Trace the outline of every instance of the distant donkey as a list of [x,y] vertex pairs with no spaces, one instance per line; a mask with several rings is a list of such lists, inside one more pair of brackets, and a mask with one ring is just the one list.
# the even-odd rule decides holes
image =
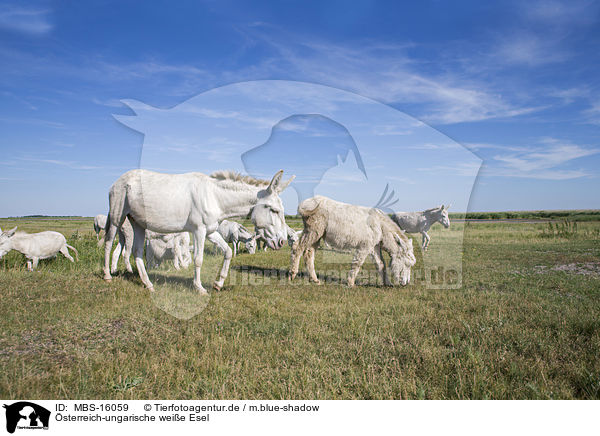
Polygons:
[[165,260],[172,259],[175,269],[187,268],[191,264],[192,260],[190,242],[190,236],[188,232],[172,233],[168,234],[156,233],[146,229],[146,262],[149,267],[159,266]]
[[94,230],[97,236],[97,241],[99,241],[99,235],[101,231],[103,231],[106,225],[107,217],[108,216],[100,214],[95,216],[94,221]]
[[233,256],[237,256],[238,242],[244,242],[249,254],[254,254],[256,250],[256,240],[254,235],[243,226],[237,222],[226,220],[222,220],[219,224],[218,231],[226,242],[233,244]]
[[33,271],[37,266],[40,259],[45,259],[55,257],[59,252],[72,262],[75,260],[70,256],[68,249],[74,250],[77,259],[79,257],[76,249],[68,244],[64,236],[60,233],[52,231],[46,231],[30,234],[23,232],[16,232],[16,227],[4,233],[0,228],[0,258],[10,251],[15,250],[24,254],[27,259],[27,267],[29,271]]
[[442,205],[438,207],[426,210],[422,212],[397,212],[391,215],[393,220],[402,230],[408,233],[422,233],[422,248],[425,252],[428,247],[430,239],[427,233],[431,226],[437,222],[440,222],[445,228],[449,228],[450,222],[448,215],[448,210],[450,205],[446,206]]

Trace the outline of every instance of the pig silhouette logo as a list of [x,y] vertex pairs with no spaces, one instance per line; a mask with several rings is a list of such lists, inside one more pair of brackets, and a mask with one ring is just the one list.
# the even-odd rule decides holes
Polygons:
[[17,428],[22,429],[48,429],[50,416],[51,412],[45,408],[34,403],[22,401],[23,402],[17,402],[10,405],[4,405],[6,417],[6,428],[9,433],[14,433]]

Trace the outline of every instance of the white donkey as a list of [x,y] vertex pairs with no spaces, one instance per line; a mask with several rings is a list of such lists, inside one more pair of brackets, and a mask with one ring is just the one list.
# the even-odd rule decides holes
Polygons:
[[33,271],[37,266],[40,259],[45,259],[55,257],[59,252],[72,262],[75,260],[69,254],[68,248],[73,250],[78,261],[78,253],[75,248],[67,244],[66,238],[60,233],[52,231],[45,231],[32,234],[28,234],[24,232],[16,232],[17,227],[3,233],[0,228],[0,258],[13,249],[22,253],[27,259],[27,267],[29,271]]
[[297,231],[293,229],[288,225],[286,224],[287,237],[287,241],[290,248],[292,248],[297,241],[299,241],[302,231],[300,230]]
[[[146,229],[161,233],[191,232],[194,239],[194,286],[200,293],[206,293],[201,282],[201,270],[205,239],[207,238],[224,251],[224,260],[218,277],[212,287],[217,290],[221,289],[227,276],[232,255],[232,251],[217,230],[219,222],[230,217],[254,214],[262,220],[275,222],[283,230],[285,223],[283,206],[279,193],[289,185],[295,176],[282,184],[283,169],[276,173],[270,182],[228,171],[219,171],[209,176],[201,173],[167,174],[138,169],[123,174],[111,187],[109,193],[109,211],[105,239],[104,280],[111,281],[109,265],[110,251],[114,237],[126,218],[130,219],[134,233],[133,251],[137,268],[142,282],[148,289],[153,290],[153,286],[148,277],[143,260],[143,250]],[[282,231],[270,236],[267,242],[272,248],[281,248],[286,234]]]
[[192,260],[190,244],[190,237],[188,232],[184,232],[169,234],[162,234],[146,230],[146,262],[148,267],[159,266],[165,260],[172,259],[176,270],[179,270],[181,267],[186,268],[190,265]]
[[104,230],[106,225],[107,217],[106,215],[99,214],[95,216],[94,221],[94,230],[97,236],[97,241],[99,241],[99,236],[100,232]]
[[391,258],[390,265],[394,279],[404,286],[410,281],[410,270],[416,261],[413,251],[412,240],[405,235],[386,214],[377,209],[347,204],[321,196],[316,196],[303,201],[298,207],[298,212],[303,216],[304,228],[299,241],[293,250],[290,272],[290,280],[294,279],[298,272],[300,259],[303,254],[311,281],[319,283],[314,267],[315,251],[323,238],[335,250],[355,252],[348,278],[348,286],[354,286],[356,277],[367,256],[371,255],[385,286],[389,285],[386,269],[381,250],[387,251]]
[[448,210],[450,205],[446,206],[442,205],[438,207],[426,210],[422,212],[397,212],[392,214],[392,218],[397,225],[403,230],[408,233],[422,233],[422,249],[426,251],[429,244],[430,238],[427,232],[434,223],[439,222],[446,228],[449,228],[450,222],[448,215]]
[[[262,243],[262,250],[267,252],[266,235],[265,237],[266,230],[264,227],[260,227],[260,223],[255,223],[255,233],[254,237],[257,242],[257,247],[260,251]],[[289,226],[290,225],[285,224],[285,228],[286,238],[289,246],[292,247],[295,242],[299,240],[302,231],[296,231]]]
[[233,256],[237,256],[237,250],[238,242],[244,242],[250,254],[254,254],[256,250],[256,241],[255,236],[251,233],[242,225],[236,222],[227,220],[222,220],[218,227],[218,231],[225,241],[233,244]]

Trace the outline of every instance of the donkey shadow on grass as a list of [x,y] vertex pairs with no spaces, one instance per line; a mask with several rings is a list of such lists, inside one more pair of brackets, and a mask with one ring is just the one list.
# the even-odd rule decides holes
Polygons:
[[[232,265],[231,268],[242,274],[251,274],[257,277],[263,277],[271,281],[278,281],[287,285],[295,286],[300,285],[313,284],[308,281],[310,275],[305,271],[299,271],[296,280],[299,278],[303,280],[291,282],[288,281],[289,270],[285,268],[262,267],[253,265]],[[339,275],[335,274],[333,270],[323,273],[324,272],[316,273],[322,284],[328,285],[331,284],[347,286],[347,279],[348,269],[344,268],[339,270]],[[371,287],[378,288],[382,286],[375,270],[366,269],[358,275],[357,285],[363,287]],[[364,274],[368,274],[367,281],[365,281]]]

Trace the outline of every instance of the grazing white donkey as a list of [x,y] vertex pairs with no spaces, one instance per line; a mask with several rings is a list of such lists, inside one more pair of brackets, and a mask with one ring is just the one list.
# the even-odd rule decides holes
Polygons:
[[426,251],[429,244],[430,238],[427,232],[434,223],[439,222],[446,228],[449,228],[450,222],[448,215],[448,210],[450,205],[446,206],[442,205],[438,207],[426,210],[422,212],[397,212],[392,214],[392,218],[397,225],[403,230],[408,233],[422,233],[422,249]]
[[300,257],[304,254],[307,267],[311,280],[320,284],[315,272],[314,265],[315,251],[318,247],[321,239],[327,242],[333,249],[343,251],[355,251],[351,269],[348,275],[348,286],[354,286],[356,277],[367,256],[371,254],[384,285],[391,285],[388,279],[381,250],[387,251],[391,258],[390,266],[394,279],[404,286],[410,282],[410,270],[416,261],[413,251],[412,241],[394,223],[391,219],[380,210],[343,203],[321,196],[316,196],[303,201],[298,207],[298,211],[303,217],[304,229],[297,245],[293,251],[290,279],[294,279],[298,272]]
[[[299,240],[302,231],[296,231],[292,229],[289,225],[285,224],[285,228],[286,238],[289,246],[292,247],[295,242]],[[267,251],[266,236],[265,238],[266,229],[258,227],[255,223],[256,232],[254,236],[257,242],[257,246],[260,251],[261,247],[261,242],[263,245],[263,251]]]
[[171,234],[162,234],[146,230],[146,262],[148,267],[159,266],[165,260],[172,259],[176,270],[179,270],[181,267],[186,268],[190,265],[192,260],[190,244],[190,237],[188,232],[184,232]]
[[60,233],[52,231],[47,231],[31,234],[20,232],[16,233],[17,227],[3,233],[0,228],[0,258],[13,249],[22,253],[27,259],[27,267],[29,271],[33,271],[37,266],[40,259],[45,259],[55,257],[59,252],[72,262],[75,260],[69,254],[68,248],[73,250],[78,261],[78,253],[76,249],[68,244],[64,236]]
[[[271,181],[259,180],[230,171],[219,171],[209,176],[201,173],[165,174],[139,169],[124,173],[111,187],[109,193],[109,211],[105,239],[105,253],[104,280],[111,281],[109,266],[110,251],[114,237],[126,218],[130,219],[134,233],[133,250],[136,264],[141,280],[148,289],[153,290],[153,286],[148,277],[143,260],[143,250],[146,229],[161,233],[191,232],[194,239],[194,286],[200,293],[206,293],[201,282],[201,268],[206,237],[225,252],[223,265],[213,287],[220,290],[227,276],[232,255],[232,251],[217,230],[219,222],[230,217],[247,215],[252,212],[263,219],[278,223],[282,229],[285,223],[282,202],[278,194],[289,185],[294,177],[282,184],[283,169],[276,173]],[[267,243],[273,248],[280,248],[286,235],[282,232],[269,237]]]
[[287,241],[290,248],[292,248],[297,241],[299,241],[302,232],[301,230],[297,231],[293,229],[288,225],[286,224],[287,237]]
[[[265,207],[258,206],[253,209],[251,215],[251,219],[255,229],[255,239],[260,250],[260,243],[264,244],[263,250],[266,251],[267,247],[276,250],[282,248],[287,238],[287,223],[286,225],[283,212],[283,208],[270,210],[275,213],[271,214],[265,213]],[[275,245],[269,241],[276,241]],[[279,235],[278,239],[275,235]]]
[[104,230],[106,225],[107,217],[108,216],[100,214],[95,216],[94,221],[94,230],[97,236],[97,241],[99,241],[99,236],[100,232]]
[[237,256],[237,248],[238,242],[244,242],[250,254],[254,254],[256,250],[256,241],[255,236],[250,233],[244,226],[236,222],[227,220],[222,220],[218,227],[218,231],[225,241],[233,244],[233,256]]

